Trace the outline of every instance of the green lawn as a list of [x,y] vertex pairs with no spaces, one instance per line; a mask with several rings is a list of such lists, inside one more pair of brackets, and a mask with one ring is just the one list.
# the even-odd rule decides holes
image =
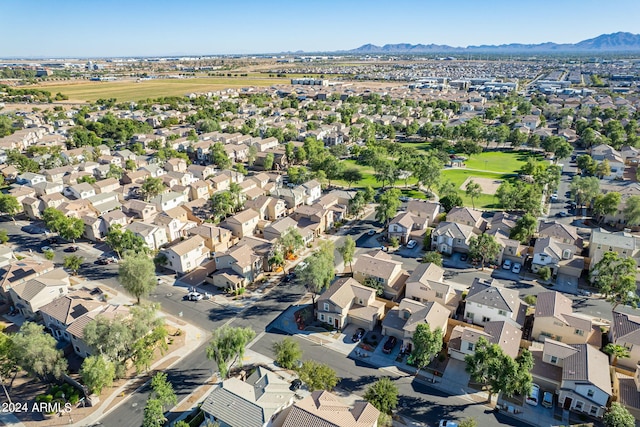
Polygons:
[[[477,177],[504,180],[514,176],[512,174],[508,174],[485,172],[474,171],[463,169],[447,169],[442,171],[441,177],[441,181],[449,180],[454,183],[463,201],[466,206],[472,206],[471,198],[467,196],[463,190],[459,189],[462,184],[470,177]],[[499,209],[498,199],[493,195],[483,194],[479,197],[475,199],[475,208],[494,209]]]
[[[378,188],[383,185],[375,179],[374,173],[375,173],[372,167],[357,164],[355,160],[343,160],[344,168],[355,168],[360,170],[363,175],[363,179],[360,181],[352,184],[352,187],[359,187],[363,188],[369,186],[373,188]],[[410,186],[416,184],[417,180],[411,176],[406,183]],[[405,180],[398,180],[395,185],[401,188],[405,186]],[[335,183],[339,185],[345,186],[349,185],[343,180],[336,180]]]
[[526,162],[530,156],[540,160],[540,155],[535,155],[524,151],[518,152],[510,152],[490,151],[471,156],[466,162],[467,168],[484,170],[507,173],[517,173]]

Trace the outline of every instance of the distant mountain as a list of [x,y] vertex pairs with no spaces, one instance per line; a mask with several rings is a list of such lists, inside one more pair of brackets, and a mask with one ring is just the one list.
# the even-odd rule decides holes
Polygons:
[[550,42],[538,44],[521,44],[485,45],[462,47],[454,47],[446,45],[428,44],[410,44],[406,43],[396,44],[387,44],[383,46],[378,46],[371,44],[366,44],[358,48],[347,51],[348,53],[365,54],[410,54],[433,53],[548,53],[595,53],[599,52],[608,53],[640,53],[640,35],[626,32],[618,32],[611,34],[606,34],[574,44],[558,44]]

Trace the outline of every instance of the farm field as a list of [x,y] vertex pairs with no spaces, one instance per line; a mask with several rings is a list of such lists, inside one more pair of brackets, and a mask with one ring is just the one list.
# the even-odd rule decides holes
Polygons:
[[64,83],[44,84],[32,87],[49,91],[54,94],[59,92],[68,96],[71,101],[87,101],[92,102],[102,98],[116,98],[118,102],[135,101],[150,98],[155,98],[167,96],[183,96],[192,92],[204,92],[236,87],[261,86],[266,86],[289,83],[290,79],[286,78],[231,77],[227,78],[219,77],[205,77],[201,78],[175,79],[161,79],[138,81],[130,80],[103,82],[84,81]]

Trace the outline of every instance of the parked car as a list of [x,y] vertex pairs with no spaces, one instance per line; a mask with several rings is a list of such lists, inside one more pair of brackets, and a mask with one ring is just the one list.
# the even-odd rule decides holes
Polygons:
[[383,347],[383,352],[387,354],[391,353],[397,342],[397,338],[393,336],[390,336],[386,341]]
[[373,229],[371,229],[366,233],[370,236],[372,236],[376,234],[376,231]]
[[550,197],[550,199],[552,202],[557,200],[558,199],[558,195],[557,193],[553,193]]
[[508,260],[505,260],[502,267],[506,270],[510,270],[512,266],[512,265],[511,261],[507,259]]
[[44,240],[49,244],[57,244],[58,242],[58,238],[56,237],[51,237]]
[[295,277],[295,273],[291,272],[287,274],[286,274],[283,279],[283,282],[291,282]]
[[22,231],[26,233],[35,235],[36,234],[45,234],[45,230],[43,228],[33,225],[26,225],[21,228]]
[[191,301],[199,301],[203,299],[203,295],[201,293],[197,292],[190,292],[186,295],[185,295],[184,299]]
[[64,249],[66,250],[63,251],[68,252],[75,252],[79,250],[79,247],[74,245],[75,246],[70,246]]
[[553,406],[553,395],[552,393],[547,391],[543,393],[543,398],[541,404],[543,406],[548,408],[552,408]]
[[438,425],[438,427],[458,427],[458,425],[456,422],[448,420],[441,420]]
[[539,401],[540,387],[536,384],[532,384],[532,388],[531,391],[525,400],[526,402],[527,403],[533,406],[537,406]]
[[290,389],[292,391],[296,391],[300,389],[302,385],[302,381],[299,379],[295,379],[291,382]]
[[101,257],[96,260],[96,262],[97,264],[102,265],[106,265],[110,264],[109,260],[108,259],[104,257]]
[[352,342],[356,342],[360,341],[363,337],[365,333],[365,330],[362,328],[358,328],[352,337]]
[[519,274],[521,270],[521,264],[519,263],[514,263],[514,264],[511,271],[514,273]]
[[41,249],[41,250],[43,253],[49,251],[53,251],[53,249],[49,246],[43,246]]
[[467,261],[468,257],[468,254],[464,253],[462,255],[461,253],[460,260],[464,262]]
[[561,211],[556,214],[556,217],[567,217],[570,215],[565,211]]
[[417,244],[418,243],[414,240],[410,240],[407,244],[408,245],[406,245],[408,249],[413,249]]

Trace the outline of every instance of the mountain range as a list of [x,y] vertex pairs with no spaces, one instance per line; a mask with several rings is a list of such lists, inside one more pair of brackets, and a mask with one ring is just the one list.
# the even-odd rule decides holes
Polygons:
[[605,34],[573,44],[558,44],[550,42],[538,44],[520,44],[484,45],[461,47],[454,47],[446,45],[430,44],[410,44],[406,43],[396,44],[388,44],[381,46],[366,44],[355,49],[347,51],[348,53],[365,54],[413,54],[436,53],[485,53],[504,54],[527,53],[533,54],[544,53],[640,53],[640,35],[626,32],[619,32],[610,34]]

